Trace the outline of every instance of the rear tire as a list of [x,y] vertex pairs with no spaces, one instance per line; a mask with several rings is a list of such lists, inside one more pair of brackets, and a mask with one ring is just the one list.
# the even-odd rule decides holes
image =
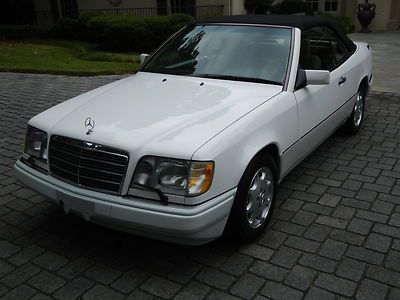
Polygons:
[[344,134],[351,135],[356,134],[360,129],[364,118],[365,110],[365,102],[367,91],[367,90],[362,84],[357,92],[356,101],[354,105],[353,110],[350,116],[342,127],[342,130]]
[[277,185],[277,166],[275,161],[269,153],[264,155],[257,155],[250,163],[246,169],[239,183],[233,206],[231,210],[227,225],[226,232],[232,239],[241,243],[247,243],[252,241],[262,234],[270,221],[274,206],[274,201],[276,197]]

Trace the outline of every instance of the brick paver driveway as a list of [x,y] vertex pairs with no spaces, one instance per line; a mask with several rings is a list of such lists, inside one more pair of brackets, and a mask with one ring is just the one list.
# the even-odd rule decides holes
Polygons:
[[59,299],[94,298],[118,299],[127,296],[133,299],[150,298],[238,298],[329,299],[342,296],[363,299],[400,299],[400,95],[379,93],[371,94],[367,102],[367,119],[361,132],[354,137],[333,136],[288,176],[279,189],[279,199],[272,226],[258,242],[242,247],[223,241],[217,241],[201,247],[185,247],[138,237],[96,226],[75,218],[65,216],[61,210],[30,190],[22,187],[13,178],[12,167],[22,148],[25,124],[30,117],[57,103],[88,90],[116,79],[116,77],[99,77],[85,78],[39,75],[0,74],[0,296],[18,299],[53,297]]

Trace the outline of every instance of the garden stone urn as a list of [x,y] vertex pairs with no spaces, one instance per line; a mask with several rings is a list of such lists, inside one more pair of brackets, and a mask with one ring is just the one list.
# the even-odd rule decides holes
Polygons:
[[376,5],[372,3],[369,3],[369,0],[365,0],[365,2],[358,5],[358,9],[357,16],[362,28],[360,31],[362,33],[368,33],[372,31],[368,29],[368,27],[374,18],[375,17],[375,13]]

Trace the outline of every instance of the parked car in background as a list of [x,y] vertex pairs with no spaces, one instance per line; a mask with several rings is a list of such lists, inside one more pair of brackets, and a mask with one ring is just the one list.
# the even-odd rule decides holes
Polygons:
[[226,231],[242,242],[252,241],[262,233],[271,219],[278,184],[290,171],[338,128],[349,134],[357,133],[363,121],[366,95],[372,82],[371,51],[368,44],[351,42],[336,23],[319,17],[258,15],[223,17],[190,25],[179,31],[151,55],[141,55],[142,66],[136,74],[71,99],[36,116],[29,121],[24,152],[14,168],[17,179],[62,207],[65,212],[81,216],[88,221],[150,237],[184,244],[202,244],[217,238]]

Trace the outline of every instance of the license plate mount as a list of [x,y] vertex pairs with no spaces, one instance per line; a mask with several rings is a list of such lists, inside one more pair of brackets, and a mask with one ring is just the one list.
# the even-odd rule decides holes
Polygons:
[[91,221],[90,220],[94,214],[94,203],[90,201],[80,199],[76,197],[66,194],[59,192],[57,192],[57,198],[59,201],[60,206],[63,207],[64,211],[68,214],[71,214],[80,216],[87,221]]

